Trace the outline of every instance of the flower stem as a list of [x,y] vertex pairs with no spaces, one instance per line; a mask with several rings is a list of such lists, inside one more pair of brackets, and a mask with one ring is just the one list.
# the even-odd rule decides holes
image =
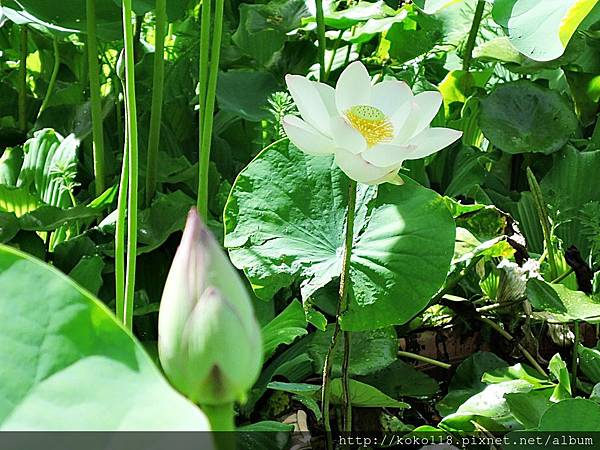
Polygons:
[[[200,108],[204,107],[201,114],[200,160],[199,161],[199,184],[197,205],[200,216],[205,223],[207,223],[208,217],[208,181],[214,112],[220,55],[224,8],[224,0],[216,0],[214,23],[214,28],[211,38],[212,43],[209,66],[210,70],[206,91],[205,104],[200,103]],[[208,45],[203,42],[201,45]]]
[[463,71],[469,71],[472,59],[472,55],[480,25],[483,15],[485,7],[485,0],[478,0],[478,2],[474,14],[474,16],[466,43],[465,50],[463,58]]
[[352,428],[352,404],[350,396],[349,379],[349,365],[351,346],[351,336],[349,331],[343,331],[344,348],[343,357],[341,371],[342,369],[342,402],[344,427],[344,431],[350,432]]
[[[330,401],[330,381],[333,355],[341,328],[340,321],[342,314],[346,311],[348,303],[349,272],[354,233],[354,220],[356,205],[357,182],[350,179],[348,186],[348,204],[342,267],[340,278],[339,299],[337,307],[335,327],[327,353],[325,357],[322,379],[321,399],[323,420],[328,442],[328,448],[332,448],[331,435],[331,429],[329,409]],[[345,345],[342,366],[342,404],[344,431],[350,431],[351,414],[347,413],[352,409],[348,390],[348,377],[350,346],[350,336],[348,332],[344,332]]]
[[527,177],[529,185],[534,201],[539,220],[541,225],[550,268],[550,279],[556,279],[559,275],[555,257],[554,248],[552,241],[552,232],[546,205],[538,182],[530,168],[528,166],[527,171]]
[[125,48],[125,105],[127,117],[127,127],[128,179],[127,230],[127,261],[125,287],[124,312],[124,324],[131,331],[132,325],[134,300],[137,247],[137,219],[138,197],[138,144],[136,98],[135,87],[134,46],[132,14],[132,0],[123,0],[123,21]]
[[409,352],[403,351],[397,351],[398,356],[412,359],[418,361],[433,365],[445,369],[449,369],[452,367],[451,364],[446,363],[430,358],[420,355]]
[[60,55],[59,51],[58,40],[55,35],[53,38],[53,44],[54,62],[53,69],[47,90],[45,95],[41,106],[38,112],[38,119],[47,107],[50,99],[54,90],[55,85],[57,78],[60,66]]
[[104,171],[104,145],[102,109],[101,100],[98,54],[96,15],[96,0],[86,0],[86,10],[87,52],[89,71],[90,102],[92,121],[93,157],[95,184],[95,190],[97,196],[104,192],[105,188]]
[[155,194],[156,190],[158,163],[163,100],[164,84],[164,47],[167,28],[167,21],[166,0],[156,0],[155,17],[156,23],[154,63],[153,76],[153,85],[151,115],[148,142],[147,160],[146,191],[145,204],[150,205]]
[[318,49],[319,71],[319,80],[324,82],[326,78],[325,55],[326,44],[325,31],[325,23],[323,5],[323,0],[315,0],[316,6],[316,19],[317,27]]
[[27,116],[26,112],[27,100],[27,67],[28,45],[28,31],[26,25],[21,25],[20,30],[20,54],[19,73],[18,96],[18,117],[19,129],[22,131],[26,131],[27,127]]

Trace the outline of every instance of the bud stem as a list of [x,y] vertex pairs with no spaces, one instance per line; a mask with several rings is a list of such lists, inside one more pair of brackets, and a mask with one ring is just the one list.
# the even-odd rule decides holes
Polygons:
[[220,433],[223,432],[231,432],[235,431],[234,416],[234,403],[226,403],[219,405],[201,405],[201,408],[207,417],[210,423],[213,432],[219,432],[214,434],[216,447],[219,450],[235,450],[235,434],[231,433]]
[[[348,205],[342,268],[340,279],[339,300],[337,309],[335,326],[331,342],[325,360],[323,369],[321,398],[322,402],[322,413],[325,430],[327,434],[328,448],[332,448],[331,435],[331,429],[329,413],[330,395],[330,384],[332,361],[333,354],[341,328],[340,319],[343,313],[347,310],[348,302],[349,272],[354,233],[354,220],[356,205],[357,182],[350,179],[348,187]],[[350,344],[350,332],[343,332],[344,340],[344,347],[342,367],[342,400],[343,432],[351,432],[351,401],[349,396],[348,379]]]

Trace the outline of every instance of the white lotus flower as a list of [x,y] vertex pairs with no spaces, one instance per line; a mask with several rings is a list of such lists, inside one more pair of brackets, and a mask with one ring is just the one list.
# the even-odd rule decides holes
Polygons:
[[442,103],[441,93],[434,91],[414,95],[407,84],[398,80],[384,81],[372,86],[370,77],[364,65],[358,61],[349,65],[340,76],[335,89],[323,83],[311,81],[300,75],[286,75],[286,83],[302,117],[287,114],[283,120],[283,126],[290,141],[307,154],[318,155],[334,154],[336,164],[351,178],[364,184],[379,184],[385,182],[403,184],[397,173],[405,160],[419,159],[435,153],[459,139],[462,132],[446,128],[431,128],[430,124]]

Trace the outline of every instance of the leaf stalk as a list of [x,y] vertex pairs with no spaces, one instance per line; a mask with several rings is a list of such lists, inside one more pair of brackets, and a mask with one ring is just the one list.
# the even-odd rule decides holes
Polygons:
[[127,214],[127,261],[125,285],[124,314],[124,322],[127,329],[132,330],[135,285],[135,279],[137,248],[137,224],[138,202],[138,137],[135,80],[134,42],[132,0],[123,0],[123,22],[125,46],[125,101],[127,133],[128,191]]
[[485,8],[485,0],[478,0],[473,19],[469,33],[465,47],[465,50],[463,58],[463,70],[467,72],[469,71],[472,60],[472,55],[478,33]]
[[[348,299],[350,280],[349,274],[351,255],[354,237],[354,221],[356,206],[357,182],[349,179],[348,190],[347,215],[341,275],[340,279],[339,298],[333,335],[325,358],[322,379],[321,400],[323,421],[328,441],[328,448],[332,448],[331,435],[331,429],[329,409],[330,403],[330,386],[333,355],[341,329],[341,317],[348,307]],[[351,432],[351,400],[349,394],[349,368],[350,346],[350,333],[344,330],[344,348],[342,366],[342,415],[343,431]]]
[[97,196],[104,192],[105,188],[104,146],[103,125],[100,78],[100,69],[98,58],[97,26],[96,21],[96,0],[86,0],[86,22],[87,40],[86,44],[89,72],[90,103],[92,122],[93,158],[95,185],[95,191]]
[[[199,180],[197,206],[200,216],[206,224],[208,220],[208,182],[215,102],[220,56],[224,9],[224,0],[215,0],[214,29],[211,36],[210,29],[210,17],[205,18],[206,15],[210,16],[210,0],[203,0],[201,49],[199,98],[200,118]],[[212,42],[210,57],[206,53],[208,49],[209,42]],[[204,9],[206,5],[208,14]]]
[[159,152],[163,102],[165,73],[164,68],[164,52],[168,21],[167,17],[166,0],[156,0],[155,17],[155,46],[153,76],[153,81],[152,104],[148,142],[145,204],[149,206],[153,200],[156,190],[158,167],[158,156]]

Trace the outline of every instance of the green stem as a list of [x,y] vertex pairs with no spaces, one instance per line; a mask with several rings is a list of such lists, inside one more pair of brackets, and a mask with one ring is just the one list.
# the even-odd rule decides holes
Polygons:
[[128,182],[129,188],[127,211],[127,262],[125,286],[124,313],[125,325],[130,331],[132,327],[133,311],[134,302],[137,247],[137,220],[138,198],[138,148],[137,117],[135,83],[134,43],[132,15],[132,0],[123,0],[123,21],[125,48],[125,76],[126,86],[125,105],[127,117],[127,130],[129,178]]
[[27,103],[26,99],[27,93],[27,67],[28,45],[28,31],[25,25],[21,25],[20,30],[20,54],[19,73],[18,96],[18,121],[20,130],[26,131],[27,127],[27,118],[26,109]]
[[222,432],[235,431],[234,414],[234,403],[225,403],[227,404],[215,405],[201,405],[201,409],[206,415],[210,423],[212,431]]
[[485,317],[479,317],[480,322],[481,321],[499,333],[503,337],[507,340],[514,343],[519,350],[523,355],[542,376],[547,377],[548,375],[531,354],[523,347],[521,343],[517,342],[512,335],[505,330],[499,325],[494,322],[490,319]]
[[485,7],[485,0],[478,0],[473,19],[465,47],[465,51],[463,59],[463,70],[468,72],[472,59],[472,55],[480,25],[483,15]]
[[[202,0],[201,21],[200,57],[199,66],[199,172],[197,206],[200,217],[206,222],[208,214],[208,207],[206,204],[208,200],[208,194],[204,192],[204,181],[209,171],[209,162],[204,162],[205,157],[204,136],[204,129],[207,92],[209,80],[210,35],[211,27],[211,4],[212,0]],[[206,181],[206,192],[208,189],[208,181]],[[203,168],[203,163],[207,166]],[[210,154],[207,159],[210,160]]]
[[210,422],[211,429],[213,432],[215,445],[218,450],[236,450],[236,434],[231,432],[235,431],[234,412],[234,403],[228,403],[220,405],[200,405],[202,410],[205,414]]
[[53,38],[53,42],[54,62],[53,69],[47,90],[43,101],[38,113],[38,119],[47,107],[50,99],[54,90],[55,85],[57,78],[60,66],[60,56],[58,42],[58,40],[55,35]]
[[345,30],[340,30],[340,31],[332,49],[332,55],[326,70],[323,78],[323,82],[327,82],[327,81],[332,70],[333,64],[342,39],[343,34]]
[[158,156],[160,140],[164,85],[164,47],[167,28],[167,23],[166,0],[156,0],[156,8],[155,12],[156,28],[154,62],[153,85],[151,115],[149,136],[148,140],[147,163],[146,186],[146,191],[145,204],[149,205],[154,197],[156,189],[158,162]]
[[[129,161],[128,152],[128,140],[126,134],[123,150],[123,158],[120,182],[119,188],[117,209],[118,213],[116,224],[115,237],[115,281],[116,315],[124,324],[126,323],[125,300],[125,282],[126,276],[125,251],[126,241],[125,243],[126,229],[127,205]],[[125,120],[127,123],[127,115],[125,115]]]
[[116,118],[116,130],[118,138],[118,144],[119,148],[123,149],[125,148],[123,116],[123,112],[120,97],[120,93],[125,92],[124,85],[123,86],[124,81],[115,73],[113,79],[114,91]]
[[574,272],[573,268],[568,268],[570,269],[565,272],[564,272],[560,275],[551,281],[552,284],[560,283],[561,282],[570,275]]
[[[321,400],[322,406],[322,413],[325,430],[327,434],[328,448],[332,448],[331,433],[331,427],[329,410],[330,400],[330,384],[332,361],[333,355],[341,328],[340,321],[342,314],[346,311],[348,298],[350,260],[353,243],[354,229],[354,220],[356,205],[356,198],[357,184],[355,180],[350,180],[348,186],[348,201],[344,248],[342,266],[340,278],[339,299],[337,308],[335,325],[329,348],[325,357],[322,379]],[[344,427],[348,428],[348,409],[352,407],[349,403],[348,380],[349,352],[349,342],[350,336],[344,333],[347,344],[345,346],[342,367],[342,407],[344,419],[343,418]],[[351,429],[346,429],[342,430],[347,432]]]
[[578,347],[580,343],[581,338],[580,333],[580,325],[579,321],[574,321],[574,332],[575,336],[573,348],[572,353],[572,384],[574,388],[577,386],[578,364]]
[[398,351],[398,356],[412,359],[418,361],[433,365],[447,370],[451,368],[451,364],[446,363],[430,358],[420,355],[409,352],[402,351]]
[[350,396],[349,379],[349,366],[351,347],[351,337],[350,332],[344,330],[343,334],[344,348],[342,364],[341,371],[342,369],[342,395],[343,393],[342,402],[343,413],[342,415],[344,422],[343,428],[345,432],[350,432],[352,428],[352,404]]
[[552,241],[552,231],[547,210],[539,184],[533,173],[529,167],[527,167],[527,177],[531,193],[532,193],[538,216],[542,229],[545,245],[547,251],[550,268],[550,278],[555,280],[558,276],[558,270],[555,257],[554,248]]
[[101,102],[100,69],[98,59],[98,51],[96,17],[96,0],[86,0],[86,10],[87,52],[89,71],[90,102],[92,121],[93,157],[96,196],[100,195],[105,189],[104,162],[104,145],[102,107]]
[[199,60],[199,93],[200,139],[200,143],[202,140],[202,136],[204,116],[204,111],[206,103],[206,99],[208,82],[210,47],[211,15],[211,4],[212,0],[202,0],[201,19],[200,62]]
[[223,22],[224,4],[224,0],[216,0],[214,23],[214,29],[212,33],[212,43],[210,59],[210,70],[203,113],[204,117],[201,121],[202,125],[199,164],[199,184],[197,205],[200,216],[205,223],[208,221],[208,181],[214,112],[220,55]]
[[325,55],[326,44],[325,29],[325,23],[323,5],[323,0],[315,0],[316,6],[316,19],[317,27],[318,49],[319,73],[319,80],[324,82],[326,78]]

